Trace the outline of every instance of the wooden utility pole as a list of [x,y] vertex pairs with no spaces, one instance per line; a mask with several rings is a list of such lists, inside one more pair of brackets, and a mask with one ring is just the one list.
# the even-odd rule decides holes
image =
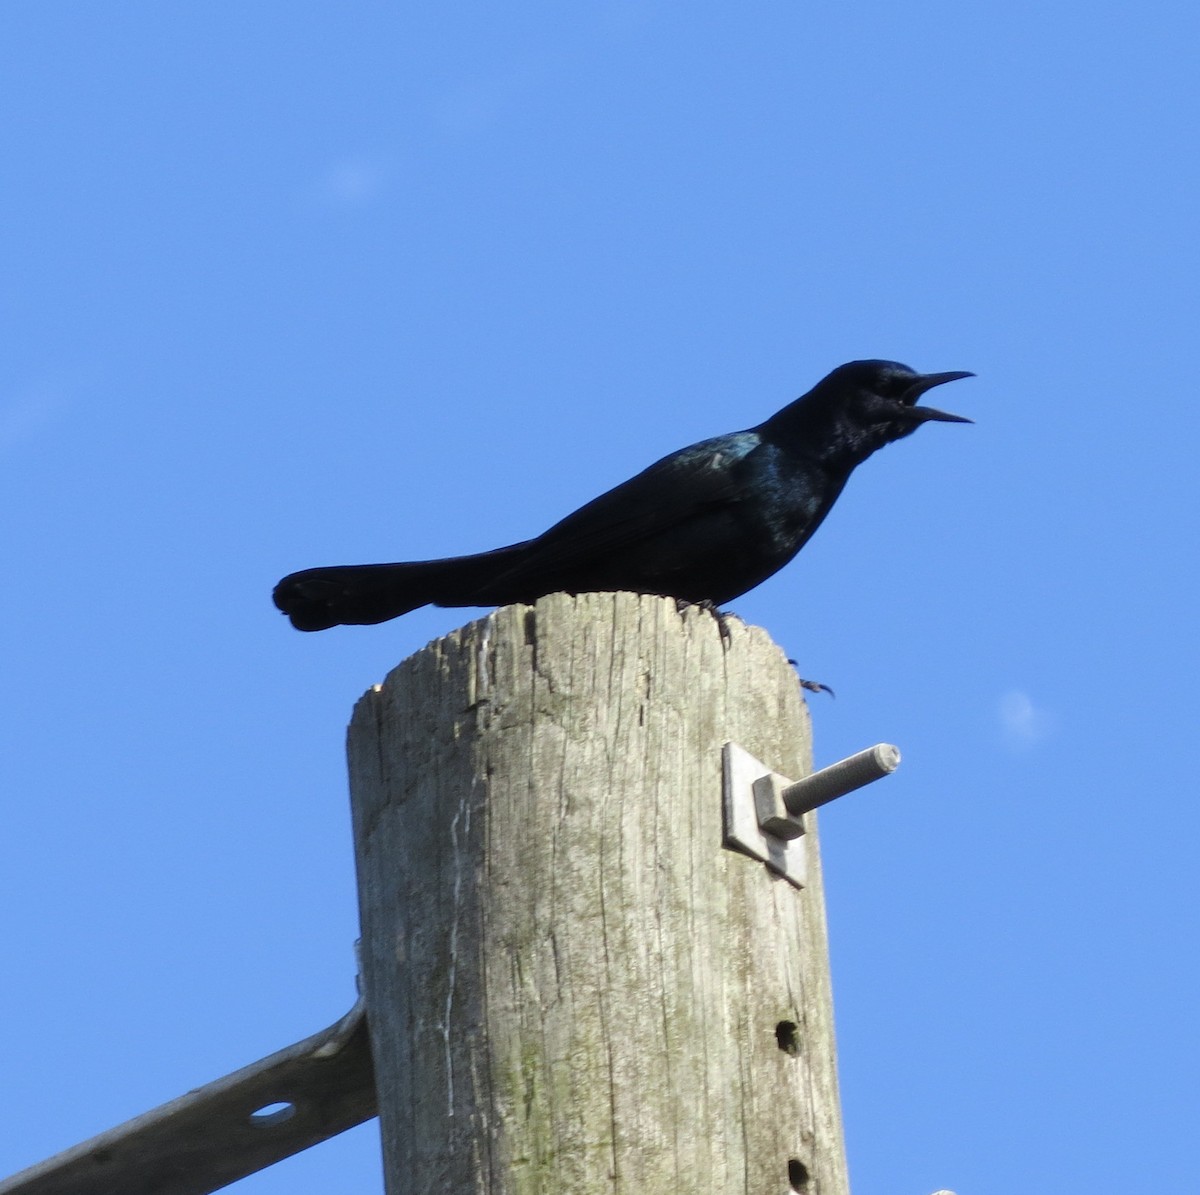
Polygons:
[[726,640],[710,612],[629,594],[557,595],[497,611],[416,653],[358,703],[348,736],[362,928],[362,979],[373,1045],[388,1195],[764,1195],[846,1195],[820,867],[811,814],[803,838],[808,878],[803,890],[722,843],[722,748],[731,740],[782,774],[798,778],[811,771],[808,717],[794,671],[764,632],[730,619]]

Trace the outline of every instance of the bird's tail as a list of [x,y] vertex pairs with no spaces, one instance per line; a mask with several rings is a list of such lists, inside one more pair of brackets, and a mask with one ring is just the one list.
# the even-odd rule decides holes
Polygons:
[[313,568],[285,576],[272,592],[275,605],[287,615],[296,630],[317,631],[340,625],[363,625],[383,622],[425,605],[456,606],[494,604],[496,600],[480,593],[494,577],[507,571],[520,556],[521,544],[490,552],[441,560]]

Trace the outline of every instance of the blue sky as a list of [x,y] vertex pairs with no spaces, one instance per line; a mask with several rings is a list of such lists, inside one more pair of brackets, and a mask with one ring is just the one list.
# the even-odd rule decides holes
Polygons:
[[[1197,808],[1189,747],[1197,720],[1195,396],[1200,8],[1185,3],[607,4],[126,3],[100,6],[11,0],[0,19],[0,303],[0,495],[5,521],[0,873],[2,1175],[322,1028],[351,1005],[356,908],[341,739],[353,701],[397,662],[474,612],[424,610],[382,627],[299,636],[269,606],[273,581],[304,565],[462,553],[526,537],[675,447],[758,422],[843,360],[872,355],[980,375],[945,394],[977,427],[932,426],[867,462],[799,560],[734,606],[839,694],[812,702],[817,760],[824,764],[878,740],[898,742],[906,761],[893,779],[829,809],[823,829],[847,1144],[855,1195],[1090,1193],[1123,1181],[1151,1191],[1194,1186]],[[382,1190],[370,1125],[231,1188],[253,1194]]]

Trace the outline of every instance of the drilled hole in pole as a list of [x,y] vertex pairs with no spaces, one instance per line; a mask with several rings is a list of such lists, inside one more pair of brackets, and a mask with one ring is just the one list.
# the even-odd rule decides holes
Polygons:
[[784,1020],[777,1023],[775,1031],[776,1040],[780,1049],[788,1055],[795,1056],[800,1053],[800,1043],[797,1023],[788,1020]]
[[803,1195],[809,1191],[810,1175],[804,1164],[797,1159],[791,1159],[788,1163],[788,1176],[791,1192],[801,1193]]

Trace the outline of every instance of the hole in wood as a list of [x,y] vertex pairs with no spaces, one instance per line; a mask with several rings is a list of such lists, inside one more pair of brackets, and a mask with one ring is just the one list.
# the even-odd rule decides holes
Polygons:
[[291,1119],[295,1114],[297,1109],[294,1103],[283,1101],[265,1105],[251,1113],[249,1119],[252,1125],[260,1128],[271,1127]]
[[776,1026],[775,1033],[778,1046],[784,1052],[792,1056],[798,1055],[800,1051],[800,1044],[797,1023],[787,1020],[782,1020]]
[[791,1192],[808,1193],[810,1177],[807,1169],[801,1161],[792,1158],[788,1163],[788,1170],[789,1188]]

